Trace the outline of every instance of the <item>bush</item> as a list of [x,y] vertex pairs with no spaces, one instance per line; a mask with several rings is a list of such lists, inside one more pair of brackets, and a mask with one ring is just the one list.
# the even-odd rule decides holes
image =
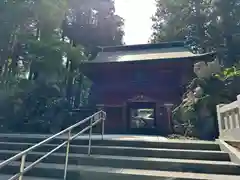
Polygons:
[[[231,68],[224,69],[220,72],[216,73],[210,73],[210,76],[203,77],[205,75],[200,73],[202,76],[193,79],[190,84],[187,88],[187,92],[184,94],[182,103],[178,107],[174,109],[173,114],[174,127],[176,132],[183,135],[188,135],[207,140],[213,139],[218,136],[218,129],[216,111],[216,105],[225,103],[229,103],[235,100],[237,95],[240,94],[239,83],[240,85],[240,72],[239,65],[236,65]],[[191,129],[188,134],[185,133],[187,129]],[[209,72],[208,69],[204,69],[204,72]]]

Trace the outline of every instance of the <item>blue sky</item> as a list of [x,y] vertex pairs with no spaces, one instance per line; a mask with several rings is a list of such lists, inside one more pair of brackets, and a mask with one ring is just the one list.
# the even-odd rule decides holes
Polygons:
[[116,14],[120,15],[121,17],[125,19],[125,28],[124,26],[125,34],[124,41],[127,45],[136,44],[142,44],[147,43],[149,39],[152,32],[151,28],[152,26],[151,16],[154,14],[156,9],[155,4],[155,0],[115,0]]

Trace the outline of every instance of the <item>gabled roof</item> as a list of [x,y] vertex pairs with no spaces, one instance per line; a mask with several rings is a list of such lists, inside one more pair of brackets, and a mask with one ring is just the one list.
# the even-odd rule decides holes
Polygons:
[[171,43],[149,44],[134,45],[126,46],[105,47],[101,47],[99,52],[95,58],[91,61],[89,62],[94,63],[119,62],[139,61],[148,60],[174,59],[180,59],[196,57],[203,56],[207,54],[195,54],[190,51],[185,45],[184,47],[184,42],[171,42]]

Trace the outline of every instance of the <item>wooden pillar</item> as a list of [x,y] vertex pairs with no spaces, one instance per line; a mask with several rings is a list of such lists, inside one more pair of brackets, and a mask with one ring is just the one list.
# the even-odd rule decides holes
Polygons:
[[161,135],[165,136],[166,135],[169,133],[168,123],[168,119],[167,110],[165,106],[163,105],[165,104],[159,103],[158,102],[157,107],[156,113],[157,128]]
[[96,105],[97,107],[97,111],[102,111],[100,110],[104,111],[104,104],[98,104]]
[[[97,112],[102,111],[100,110],[104,111],[105,110],[104,105],[105,104],[98,104],[96,105],[97,109]],[[101,125],[96,125],[98,126],[94,127],[95,132],[93,133],[101,133],[102,132],[101,129],[102,128]],[[106,114],[105,129],[105,133],[107,130],[106,126],[107,120],[107,114]]]
[[122,118],[124,126],[124,131],[123,129],[124,133],[127,133],[128,129],[128,124],[127,109],[127,103],[125,103],[123,104],[122,113]]
[[161,119],[161,114],[160,107],[159,103],[156,103],[155,112],[156,124],[156,128],[159,132],[161,129],[161,122],[162,124]]
[[173,104],[167,103],[165,104],[164,105],[167,111],[168,119],[168,125],[169,133],[173,133],[173,129],[172,116],[172,110]]

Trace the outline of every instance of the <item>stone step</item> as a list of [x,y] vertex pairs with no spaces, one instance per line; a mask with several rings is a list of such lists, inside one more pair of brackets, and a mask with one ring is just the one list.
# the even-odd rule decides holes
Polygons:
[[[126,140],[106,139],[102,141],[99,138],[92,141],[92,145],[116,146],[133,147],[157,148],[170,149],[182,149],[203,150],[207,150],[220,151],[220,149],[219,145],[215,142],[208,142],[189,140],[184,140],[180,141],[176,140],[160,141],[146,141]],[[0,142],[18,142],[33,143],[37,143],[50,136],[44,135],[14,135],[0,134]],[[80,137],[72,142],[72,144],[77,145],[88,145],[88,140],[86,135],[85,139]],[[55,144],[59,144],[65,140],[66,140],[66,136],[62,136],[56,139],[55,139],[48,143]]]
[[129,179],[134,180],[239,180],[240,176],[230,175],[205,174],[199,173],[188,173],[169,171],[161,171],[138,169],[125,169],[107,167],[85,166],[81,166],[80,169],[80,176],[81,180],[104,180],[108,179],[123,180]]
[[[194,160],[163,158],[138,157],[124,156],[117,156],[97,155],[93,155],[89,156],[85,154],[70,154],[69,159],[69,164],[83,165],[98,166],[105,167],[138,169],[155,170],[166,171],[189,172],[202,173],[225,174],[240,175],[240,165],[235,164],[231,162],[221,161],[212,161]],[[49,163],[64,164],[65,160],[65,154],[61,153],[55,153],[49,157],[42,162]],[[46,153],[34,152],[30,152],[27,157],[27,161],[33,162],[41,157]],[[8,158],[12,156],[11,151],[3,153],[2,151],[0,158],[3,160]]]
[[[197,150],[170,149],[152,148],[143,148],[116,146],[117,147],[111,146],[92,146],[91,151],[92,154],[107,155],[123,156],[144,157],[168,158],[187,159],[205,160],[220,161],[230,161],[229,154],[224,152],[219,151]],[[0,142],[0,157],[2,153],[5,157],[9,157],[11,154],[15,154],[28,148],[34,145],[33,143],[22,143],[4,142]],[[84,145],[71,145],[70,153],[77,154],[86,154],[88,151],[88,146]],[[36,149],[37,152],[49,152],[57,146],[54,144],[47,144],[43,146]],[[64,147],[57,151],[65,154],[66,150],[66,147]],[[10,153],[10,149],[12,152]]]
[[[50,178],[44,178],[36,177],[24,176],[23,179],[26,180],[58,180],[60,179]],[[7,180],[11,178],[13,176],[11,175],[6,175],[0,174],[0,180]]]
[[85,155],[81,155],[78,162],[79,165],[88,165],[113,167],[118,168],[143,169],[150,170],[173,171],[184,172],[207,173],[240,175],[240,166],[230,162],[214,161],[189,160],[177,159],[158,158],[140,157],[115,156],[93,155],[89,156]]
[[[49,179],[63,179],[64,173],[64,164],[54,164],[40,163],[38,164],[30,170],[24,174],[24,177],[45,178]],[[18,173],[19,173],[20,166],[20,162],[13,162],[8,165],[0,169],[0,174],[5,175],[12,175],[12,176]],[[80,168],[76,165],[69,165],[68,168],[68,175],[67,180],[76,180],[80,179]],[[29,166],[31,164],[30,162],[26,162],[25,165],[25,167]],[[25,180],[25,178],[22,179]],[[2,162],[1,160],[0,163]]]
[[[178,180],[239,180],[240,176],[228,175],[207,174],[197,173],[187,173],[171,171],[161,171],[141,169],[116,168],[108,167],[89,166],[75,165],[68,165],[68,171],[67,180],[104,180],[108,179],[123,180],[129,179],[134,180],[167,180],[171,179]],[[46,180],[50,180],[51,177],[51,180],[59,179],[63,178],[64,165],[54,164],[41,163],[37,165],[24,176],[24,180],[30,180],[30,175],[31,176],[37,179],[31,179],[32,180],[45,180],[42,178],[47,178]],[[5,174],[12,174],[16,173],[19,169],[20,163],[18,162],[13,162],[12,164],[0,170],[2,175],[3,173],[5,177],[9,177]],[[27,167],[30,163],[26,163]]]

